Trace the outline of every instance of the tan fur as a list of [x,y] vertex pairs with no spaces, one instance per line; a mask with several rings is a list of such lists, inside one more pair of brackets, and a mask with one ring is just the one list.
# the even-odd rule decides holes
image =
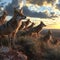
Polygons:
[[53,44],[50,44],[50,42],[52,39],[52,34],[50,30],[48,30],[48,32],[42,37],[40,37],[40,43],[41,41],[40,45],[41,44],[40,46],[42,50],[42,51],[46,51],[44,49],[49,46]]
[[54,39],[52,35],[52,31],[50,29],[47,34],[43,37],[42,36],[42,41],[49,44],[51,43],[52,44],[57,44],[58,40]]
[[23,21],[21,27],[18,29],[21,30],[23,29],[24,30],[29,24],[31,22],[29,18],[27,21]]
[[32,28],[27,31],[26,31],[20,35],[24,36],[27,35],[32,35],[34,33],[38,34],[41,30],[42,30],[43,26],[47,26],[42,22],[37,26]]
[[32,22],[31,25],[30,25],[25,28],[24,29],[24,30],[28,30],[32,28],[34,28],[32,27],[36,24]]
[[24,22],[25,26],[25,28],[30,24],[28,23],[32,23],[31,22],[29,18],[28,20]]
[[44,42],[48,42],[48,40],[52,40],[52,32],[49,30],[46,35],[42,38]]
[[4,24],[6,22],[5,19],[7,15],[7,13],[8,12],[4,11],[2,16],[0,18],[0,25]]
[[[7,22],[7,23],[0,26],[0,36],[2,36],[2,35],[8,35],[11,40],[11,38],[14,38],[15,35],[16,35],[16,33],[18,32],[18,30],[21,25],[21,20],[26,18],[24,15],[22,15],[22,13],[18,12],[18,10],[16,10],[16,9],[14,10],[14,15],[13,18]],[[20,17],[17,16],[20,16]],[[21,18],[20,18],[21,17]],[[17,19],[18,18],[18,19]],[[14,36],[13,35],[14,35]]]

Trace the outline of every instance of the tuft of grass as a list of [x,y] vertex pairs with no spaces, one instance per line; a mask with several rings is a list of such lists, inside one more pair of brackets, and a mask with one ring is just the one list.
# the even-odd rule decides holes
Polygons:
[[4,46],[8,46],[9,45],[8,40],[2,40],[2,45]]
[[[24,51],[24,52],[28,57],[29,60],[37,60],[41,57],[39,55],[40,53],[40,49],[38,40],[28,37],[19,37],[21,38],[17,39],[16,44],[17,44],[23,47],[22,51],[23,49]],[[38,57],[39,57],[39,58],[38,59]]]
[[1,39],[0,40],[0,45],[7,46],[9,46],[9,40],[7,38],[3,38]]
[[[22,37],[24,36],[19,36],[21,37],[17,37],[17,39],[15,41],[15,47],[18,47],[16,49],[20,51],[21,51],[28,56],[28,60],[60,60],[60,45],[53,45],[49,40],[49,43],[45,43],[43,39],[43,41],[39,38],[35,38],[28,36]],[[7,38],[3,38],[5,39],[1,39],[0,42],[1,43],[3,44],[1,45],[8,46],[10,42],[9,41]]]

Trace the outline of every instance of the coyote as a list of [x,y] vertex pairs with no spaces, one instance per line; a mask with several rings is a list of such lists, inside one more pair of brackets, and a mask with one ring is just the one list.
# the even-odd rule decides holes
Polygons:
[[6,23],[0,26],[0,36],[8,35],[9,39],[9,41],[12,37],[14,39],[16,35],[16,33],[17,33],[19,28],[21,25],[21,20],[26,18],[26,16],[25,16],[20,12],[16,9],[14,9],[14,14],[13,18]]
[[37,34],[41,31],[44,26],[46,26],[41,20],[41,23],[37,26],[32,28],[27,31],[26,31],[20,35],[24,36],[27,35],[32,35],[32,33],[37,33]]
[[53,44],[57,44],[58,40],[54,39],[52,35],[52,31],[50,29],[47,34],[42,38],[43,41],[47,43],[48,41]]
[[24,22],[26,28],[29,24],[30,22],[31,24],[31,22],[29,18],[28,20]]
[[46,33],[47,34],[42,37],[40,37],[41,46],[40,44],[40,46],[42,50],[40,51],[45,51],[46,47],[48,47],[48,43],[50,46],[50,41],[52,38],[52,34],[51,30],[47,30],[49,31]]
[[4,11],[2,16],[0,18],[0,25],[4,24],[6,22],[5,19],[7,15],[7,11]]
[[33,21],[30,26],[27,27],[23,30],[28,30],[32,28],[33,28],[33,27],[35,24]]
[[52,33],[50,29],[45,36],[41,38],[46,42],[49,40],[52,40]]
[[28,21],[23,21],[21,27],[18,29],[20,30],[24,29],[23,30],[30,24],[28,23],[31,23],[30,19],[26,20]]

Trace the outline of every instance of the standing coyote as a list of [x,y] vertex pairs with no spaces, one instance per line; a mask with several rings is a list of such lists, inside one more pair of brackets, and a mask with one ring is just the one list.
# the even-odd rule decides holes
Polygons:
[[24,36],[27,35],[32,35],[32,33],[37,33],[37,34],[41,31],[44,26],[46,26],[41,20],[41,23],[37,26],[32,28],[27,31],[26,31],[20,35]]
[[0,36],[8,35],[9,39],[14,38],[15,38],[16,33],[17,33],[19,28],[21,25],[21,20],[26,18],[26,16],[25,16],[20,12],[22,11],[19,12],[18,10],[14,9],[14,15],[11,20],[10,20],[6,23],[0,26]]
[[7,15],[7,13],[8,12],[4,11],[2,16],[0,18],[0,25],[4,24],[6,22],[5,19]]
[[30,24],[28,23],[31,23],[30,19],[26,20],[28,21],[23,21],[21,27],[18,29],[20,30],[24,29],[23,30]]
[[53,44],[57,44],[58,42],[58,40],[54,39],[54,37],[52,35],[52,31],[50,29],[45,36],[41,38],[42,41],[46,43],[49,41],[49,42]]
[[47,40],[52,40],[52,32],[49,30],[46,35],[42,38],[44,41],[45,42],[49,41]]
[[30,22],[31,24],[31,22],[29,18],[28,20],[24,22],[26,28],[29,24]]
[[30,26],[27,27],[23,30],[27,30],[32,29],[35,24],[33,21]]

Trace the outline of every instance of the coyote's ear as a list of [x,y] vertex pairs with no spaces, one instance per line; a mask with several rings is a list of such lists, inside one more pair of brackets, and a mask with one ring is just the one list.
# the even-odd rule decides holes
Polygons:
[[3,13],[7,15],[8,15],[7,11],[5,10]]
[[16,7],[13,7],[14,11],[18,10],[16,8]]
[[43,21],[40,21],[40,25],[41,23]]
[[18,11],[14,6],[14,12],[18,12]]
[[52,32],[49,28],[48,33],[52,34]]
[[23,9],[21,7],[20,12],[21,13],[23,13]]
[[30,19],[28,19],[26,20],[30,21]]
[[16,7],[13,7],[14,10],[16,10]]
[[34,24],[36,23],[32,22],[33,25],[36,25]]
[[42,21],[39,23],[44,23]]

